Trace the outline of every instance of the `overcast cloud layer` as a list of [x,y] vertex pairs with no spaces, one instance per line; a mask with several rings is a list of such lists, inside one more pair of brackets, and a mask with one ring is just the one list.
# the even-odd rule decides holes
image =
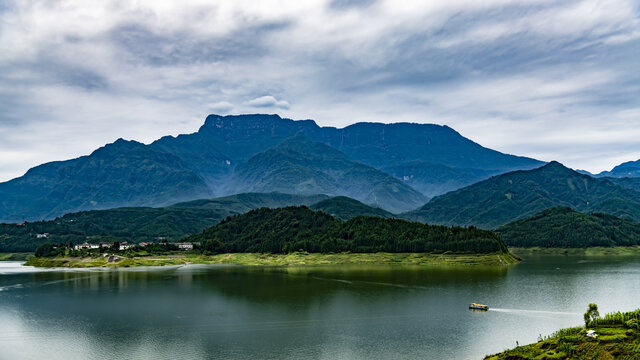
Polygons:
[[195,132],[208,114],[273,113],[296,119],[314,119],[318,124],[342,127],[358,121],[435,123],[449,125],[474,141],[500,151],[547,160],[556,159],[570,166],[599,172],[623,161],[640,159],[640,4],[636,1],[545,1],[474,0],[384,1],[367,0],[301,1],[51,1],[5,0],[0,3],[0,181],[22,175],[27,169],[44,162],[78,157],[120,137],[147,143],[164,135]]

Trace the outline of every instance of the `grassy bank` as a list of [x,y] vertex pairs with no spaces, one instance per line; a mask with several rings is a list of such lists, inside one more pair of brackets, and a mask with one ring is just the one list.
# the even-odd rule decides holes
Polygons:
[[20,253],[0,253],[0,261],[23,261],[27,260],[32,257],[33,257],[33,253],[29,252],[22,252]]
[[40,267],[66,267],[70,268],[156,266],[191,264],[232,264],[258,266],[322,265],[341,264],[388,264],[411,265],[440,265],[471,266],[481,265],[492,266],[504,266],[517,263],[519,259],[510,254],[497,253],[493,254],[438,254],[416,253],[349,253],[331,254],[309,253],[274,254],[242,253],[211,255],[204,255],[193,253],[176,252],[167,255],[147,256],[138,256],[114,259],[110,262],[107,257],[90,257],[78,258],[66,257],[44,258],[30,258],[25,265]]
[[638,318],[640,315],[638,310],[633,312],[608,314],[602,319],[598,319],[590,324],[589,329],[595,330],[598,335],[597,339],[586,337],[587,329],[580,327],[569,328],[560,330],[554,334],[533,344],[521,346],[493,355],[487,356],[484,360],[536,359],[640,359],[640,327]]
[[578,248],[548,248],[536,247],[524,248],[510,247],[509,250],[514,254],[518,256],[537,255],[571,255],[594,256],[640,256],[640,246],[628,246],[624,247],[620,246],[621,247],[600,247]]
[[576,328],[564,329],[548,338],[533,344],[522,346],[493,355],[485,357],[485,360],[530,359],[640,359],[640,332],[636,329],[629,329],[622,327],[594,327],[599,336],[597,340],[586,337],[586,328]]

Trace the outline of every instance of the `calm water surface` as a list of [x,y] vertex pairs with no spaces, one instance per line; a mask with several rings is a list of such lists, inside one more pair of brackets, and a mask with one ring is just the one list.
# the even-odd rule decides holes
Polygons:
[[[595,258],[546,256],[528,258],[522,263],[507,269],[469,268],[435,268],[384,266],[370,267],[355,266],[286,268],[255,268],[235,266],[192,266],[111,270],[39,270],[22,266],[15,262],[0,262],[0,359],[365,359],[481,359],[484,355],[536,340],[540,334],[547,335],[559,328],[581,324],[582,314],[590,301],[598,303],[602,313],[616,310],[629,311],[640,307],[640,258]],[[491,311],[474,313],[466,308],[471,301],[489,304]]]

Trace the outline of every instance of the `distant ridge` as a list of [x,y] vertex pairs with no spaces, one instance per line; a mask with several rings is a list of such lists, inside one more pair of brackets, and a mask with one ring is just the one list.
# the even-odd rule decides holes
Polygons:
[[212,193],[202,177],[193,171],[179,158],[171,154],[159,151],[137,142],[120,139],[115,142],[98,149],[90,155],[71,160],[47,163],[31,169],[22,177],[0,184],[0,222],[14,222],[52,218],[72,211],[95,209],[104,209],[122,206],[161,206],[190,199],[211,197]]
[[604,177],[623,178],[627,177],[631,178],[640,177],[640,160],[635,160],[637,161],[633,161],[625,162],[616,166],[610,171],[604,171],[594,176],[600,177]]
[[386,218],[391,218],[396,217],[391,213],[379,208],[372,207],[350,198],[342,196],[338,196],[321,201],[310,206],[311,209],[317,211],[322,211],[334,217],[339,220],[347,220],[359,216],[372,216]]
[[476,226],[489,229],[498,227],[512,221],[532,216],[541,211],[552,207],[561,206],[569,207],[582,212],[602,212],[628,219],[640,219],[640,193],[617,185],[606,179],[599,179],[579,173],[565,167],[559,163],[554,161],[537,169],[511,172],[496,176],[473,185],[434,198],[420,209],[404,214],[404,217],[429,223],[451,225]]
[[[388,176],[381,187],[370,190],[371,197],[353,192],[359,184],[342,181],[332,195],[351,196],[391,211],[403,211],[434,195],[438,195],[495,175],[516,169],[529,169],[543,164],[537,160],[504,154],[481,146],[466,138],[447,126],[403,123],[392,124],[358,123],[343,128],[321,127],[311,120],[296,121],[273,115],[254,114],[231,116],[210,115],[197,133],[164,137],[148,145],[121,139],[81,158],[44,164],[30,170],[22,177],[0,184],[0,222],[29,221],[54,218],[69,212],[127,206],[164,206],[175,202],[230,195],[240,191],[256,191],[248,184],[237,183],[238,178],[248,178],[248,173],[239,174],[238,169],[250,169],[249,160],[294,136],[301,135],[307,138],[311,147],[321,144],[343,154],[354,168],[368,167]],[[272,181],[273,187],[263,186],[259,191],[291,191]],[[301,172],[318,172],[328,174],[323,169],[297,165]],[[272,163],[275,169],[292,168],[286,163]]]

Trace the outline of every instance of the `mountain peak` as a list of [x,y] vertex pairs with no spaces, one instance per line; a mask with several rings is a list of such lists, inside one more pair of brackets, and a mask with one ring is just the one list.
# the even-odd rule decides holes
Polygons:
[[536,169],[532,169],[531,171],[551,171],[555,173],[559,173],[558,172],[567,174],[584,175],[572,169],[565,166],[561,163],[557,161],[554,160],[549,162],[541,167]]
[[544,168],[550,168],[548,169],[556,168],[560,168],[567,169],[563,164],[555,160],[553,160],[541,167]]
[[228,115],[224,116],[215,114],[211,114],[206,117],[203,128],[211,127],[220,128],[241,124],[245,124],[250,122],[257,123],[272,123],[286,120],[275,114],[254,114],[232,115]]

